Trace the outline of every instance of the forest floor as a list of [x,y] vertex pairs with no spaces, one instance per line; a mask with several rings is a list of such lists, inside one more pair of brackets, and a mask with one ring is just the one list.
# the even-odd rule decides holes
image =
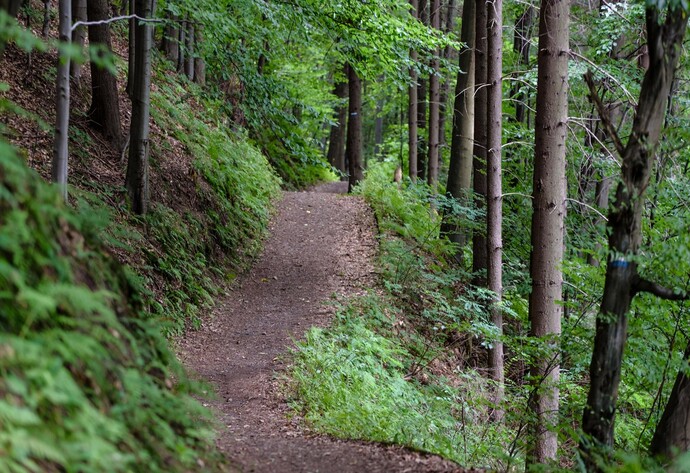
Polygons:
[[210,402],[220,426],[217,443],[233,466],[243,472],[344,472],[461,472],[455,464],[435,456],[412,451],[405,448],[358,441],[341,440],[311,432],[288,405],[281,375],[285,373],[289,359],[288,352],[311,326],[328,326],[335,312],[333,301],[361,295],[377,283],[373,263],[377,248],[373,214],[363,199],[339,194],[346,191],[346,183],[330,183],[305,192],[287,192],[277,207],[263,253],[252,268],[217,304],[213,315],[205,320],[200,330],[190,332],[177,342],[177,350],[185,365],[215,389],[215,399]]

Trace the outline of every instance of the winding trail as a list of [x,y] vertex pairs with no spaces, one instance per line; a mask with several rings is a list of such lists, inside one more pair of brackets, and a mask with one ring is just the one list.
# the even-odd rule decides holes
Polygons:
[[263,253],[250,272],[241,278],[240,284],[223,298],[199,331],[189,333],[179,341],[178,352],[186,366],[213,385],[218,398],[211,403],[223,428],[218,437],[218,445],[237,469],[243,472],[287,473],[292,472],[328,473],[383,472],[444,472],[461,471],[452,463],[433,456],[410,451],[404,448],[357,441],[344,441],[312,433],[293,416],[277,388],[276,375],[284,369],[283,355],[312,326],[327,326],[334,312],[327,302],[335,296],[341,300],[362,293],[374,284],[375,277],[372,260],[376,252],[375,225],[371,210],[361,199],[337,194],[346,191],[346,183],[329,183],[308,192],[287,192],[278,206]]

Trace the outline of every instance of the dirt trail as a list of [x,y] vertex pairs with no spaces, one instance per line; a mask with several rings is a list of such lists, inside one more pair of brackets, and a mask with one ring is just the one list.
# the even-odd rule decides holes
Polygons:
[[365,291],[374,281],[372,259],[376,251],[373,217],[369,208],[360,199],[338,195],[346,190],[342,182],[317,187],[313,192],[286,193],[273,220],[263,254],[237,287],[218,304],[212,317],[205,321],[200,331],[190,333],[179,342],[178,351],[185,365],[215,387],[218,399],[212,403],[224,431],[220,431],[218,445],[242,472],[322,472],[445,472],[458,471],[454,465],[437,457],[416,453],[402,448],[355,441],[343,441],[311,433],[296,420],[288,420],[289,409],[276,389],[275,374],[285,368],[280,357],[312,326],[326,326],[334,312],[326,302],[335,294],[343,299]]

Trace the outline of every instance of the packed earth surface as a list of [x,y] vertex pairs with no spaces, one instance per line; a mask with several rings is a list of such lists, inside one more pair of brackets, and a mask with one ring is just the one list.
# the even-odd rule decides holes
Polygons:
[[311,326],[328,326],[334,314],[334,300],[343,300],[364,293],[377,284],[373,261],[377,248],[373,214],[364,201],[356,197],[342,195],[347,189],[346,183],[330,183],[305,192],[287,192],[277,207],[263,253],[252,268],[217,304],[213,315],[206,318],[200,330],[190,332],[178,342],[178,352],[184,363],[201,379],[208,381],[216,392],[210,403],[221,427],[217,442],[233,467],[242,472],[353,472],[460,472],[458,465],[435,456],[416,452],[397,446],[337,439],[312,432],[288,406],[280,380],[289,358],[286,354]]

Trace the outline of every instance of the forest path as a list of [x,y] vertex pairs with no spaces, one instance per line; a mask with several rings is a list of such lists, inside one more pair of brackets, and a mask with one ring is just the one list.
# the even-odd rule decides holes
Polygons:
[[311,433],[296,418],[288,419],[290,410],[277,388],[276,374],[285,369],[283,355],[312,326],[329,325],[334,311],[329,301],[335,293],[341,299],[362,293],[375,282],[372,260],[376,252],[375,224],[371,210],[361,199],[337,194],[347,191],[347,183],[329,183],[307,192],[287,192],[278,205],[263,252],[250,272],[242,277],[240,283],[216,306],[213,316],[204,320],[202,328],[179,340],[178,352],[185,365],[214,386],[218,398],[211,403],[222,429],[218,436],[218,446],[241,472],[308,472],[312,473],[399,472],[443,472],[458,471],[454,465],[437,457],[413,452],[403,448],[356,441],[345,441]]

